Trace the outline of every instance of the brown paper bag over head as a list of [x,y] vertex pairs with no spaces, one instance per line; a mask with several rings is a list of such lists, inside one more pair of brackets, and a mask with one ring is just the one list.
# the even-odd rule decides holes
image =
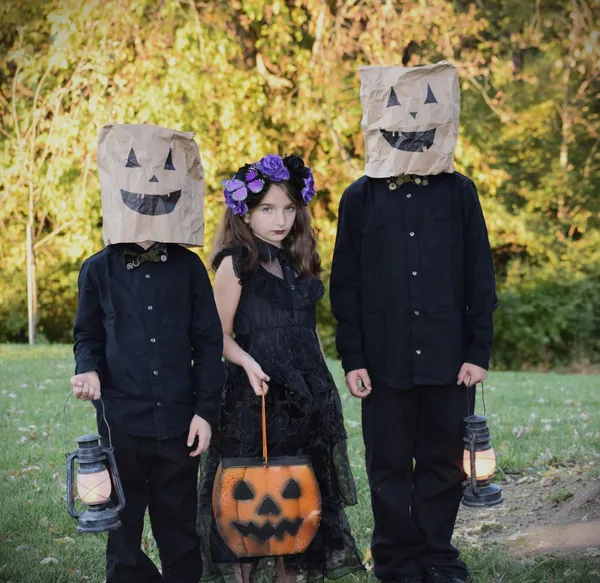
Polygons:
[[188,246],[202,246],[204,238],[204,202],[205,188],[204,175],[198,148],[193,138],[195,133],[181,132],[152,125],[109,124],[100,129],[97,156],[101,188],[103,213],[103,236],[106,245],[127,242],[157,241],[167,243],[176,243]]
[[457,71],[453,65],[443,61],[437,64],[408,68],[393,66],[376,66],[360,67],[361,88],[360,93],[363,115],[361,123],[365,141],[365,174],[370,177],[381,178],[407,174],[430,175],[454,171],[454,153],[458,134],[460,103],[460,91]]

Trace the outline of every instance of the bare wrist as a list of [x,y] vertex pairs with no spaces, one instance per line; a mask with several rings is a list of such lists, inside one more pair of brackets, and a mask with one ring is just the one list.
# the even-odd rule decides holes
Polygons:
[[247,353],[245,353],[241,360],[240,365],[245,369],[256,362],[254,358]]

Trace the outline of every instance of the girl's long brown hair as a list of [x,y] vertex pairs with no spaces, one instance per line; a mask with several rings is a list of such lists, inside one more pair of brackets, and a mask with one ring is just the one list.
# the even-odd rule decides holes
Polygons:
[[[295,193],[295,186],[287,181],[275,183],[285,191],[296,208],[296,217],[290,232],[283,242],[283,247],[289,251],[294,268],[300,276],[319,279],[321,272],[321,264],[316,245],[316,239],[307,207],[296,201],[301,198],[300,192]],[[240,215],[236,215],[228,207],[225,211],[214,241],[211,256],[211,267],[216,271],[220,262],[217,256],[224,249],[235,247],[241,247],[247,251],[245,269],[251,272],[257,271],[260,263],[258,250],[254,236],[249,227]],[[262,195],[248,201],[249,212],[258,206],[268,189]]]

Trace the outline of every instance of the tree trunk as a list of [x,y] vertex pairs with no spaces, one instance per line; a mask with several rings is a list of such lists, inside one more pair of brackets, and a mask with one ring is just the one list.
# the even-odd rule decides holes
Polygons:
[[34,230],[33,215],[31,212],[27,228],[27,235],[26,239],[27,251],[27,282],[28,304],[28,336],[30,345],[34,345],[36,342],[37,322],[38,318],[37,295],[36,269],[34,243]]

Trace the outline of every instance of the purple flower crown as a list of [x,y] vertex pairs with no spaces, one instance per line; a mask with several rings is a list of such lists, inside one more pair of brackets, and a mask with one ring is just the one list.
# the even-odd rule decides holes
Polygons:
[[307,205],[315,194],[313,173],[310,168],[306,166],[301,158],[295,155],[290,155],[283,158],[275,154],[269,154],[256,163],[247,164],[238,170],[232,178],[222,182],[226,204],[230,207],[235,215],[245,215],[248,211],[247,202],[264,193],[273,182],[289,181],[297,187],[302,199],[297,201]]

